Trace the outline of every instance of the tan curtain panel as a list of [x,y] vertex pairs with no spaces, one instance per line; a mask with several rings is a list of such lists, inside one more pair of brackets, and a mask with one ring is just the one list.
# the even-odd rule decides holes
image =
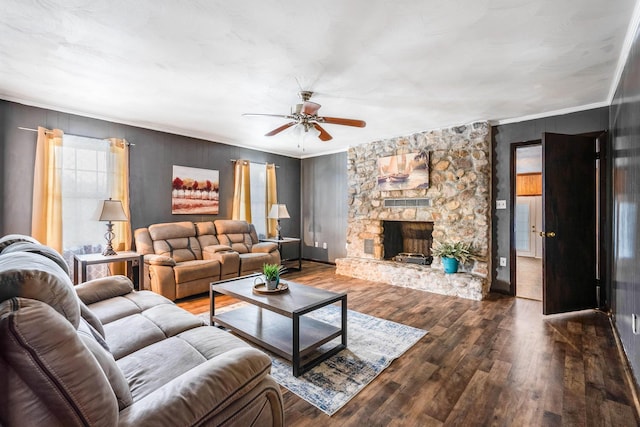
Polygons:
[[42,127],[38,127],[38,133],[34,174],[33,200],[32,207],[32,236],[43,244],[51,247],[62,254],[63,247],[62,232],[62,204],[61,171],[60,165],[62,153],[63,131],[58,129],[48,130]]
[[[265,206],[266,212],[265,217],[268,217],[268,215],[272,205],[278,203],[277,198],[276,172],[276,168],[274,164],[266,164],[266,201]],[[267,227],[267,237],[275,237],[277,234],[277,220],[267,218],[266,223]]]
[[248,160],[236,160],[234,167],[234,191],[232,213],[232,219],[237,220],[244,220],[251,223],[251,206],[250,183],[250,165]]
[[[116,252],[127,251],[131,249],[132,234],[131,230],[130,217],[129,180],[129,146],[125,139],[110,138],[110,152],[114,162],[111,186],[112,189],[111,194],[112,199],[121,201],[125,214],[129,220],[125,221],[114,222],[114,229],[115,237],[112,243],[113,247]],[[125,264],[120,262],[110,264],[111,274],[125,274]]]

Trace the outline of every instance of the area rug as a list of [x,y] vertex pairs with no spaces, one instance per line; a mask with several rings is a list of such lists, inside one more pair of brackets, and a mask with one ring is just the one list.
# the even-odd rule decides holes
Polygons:
[[[347,348],[341,351],[297,378],[293,376],[290,362],[272,354],[273,365],[271,374],[278,383],[329,415],[333,415],[374,379],[397,358],[403,354],[425,335],[427,331],[348,310],[347,319]],[[307,314],[308,316],[339,327],[341,322],[341,310],[339,306],[331,305]],[[339,339],[326,345],[333,346]]]

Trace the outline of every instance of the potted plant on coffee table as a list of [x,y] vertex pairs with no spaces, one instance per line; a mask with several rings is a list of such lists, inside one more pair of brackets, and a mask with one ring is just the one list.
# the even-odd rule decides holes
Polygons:
[[275,290],[279,284],[280,274],[283,272],[284,268],[282,265],[276,264],[263,264],[263,274],[265,278],[265,283],[268,290]]
[[443,243],[437,242],[432,249],[432,255],[440,257],[445,273],[448,274],[456,273],[458,270],[459,263],[465,263],[471,259],[475,258],[475,254],[472,245],[468,243],[459,242]]

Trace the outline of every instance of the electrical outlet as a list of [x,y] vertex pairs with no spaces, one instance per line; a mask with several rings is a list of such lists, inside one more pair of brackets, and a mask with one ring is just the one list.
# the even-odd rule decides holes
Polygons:
[[327,249],[327,243],[325,242],[323,242],[323,247],[322,245],[323,249]]
[[499,265],[503,267],[506,267],[507,265],[507,258],[505,257],[500,257],[499,260]]
[[506,200],[496,200],[496,209],[507,209]]
[[314,243],[315,248],[316,247],[318,247],[318,243],[316,240]]

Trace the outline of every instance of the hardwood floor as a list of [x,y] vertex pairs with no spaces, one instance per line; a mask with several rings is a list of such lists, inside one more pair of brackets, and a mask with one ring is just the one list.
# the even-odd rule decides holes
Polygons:
[[[349,309],[428,330],[428,334],[395,362],[331,418],[283,387],[287,426],[538,426],[636,426],[639,422],[633,398],[608,317],[601,312],[587,311],[564,315],[542,316],[541,302],[492,294],[488,300],[477,302],[335,275],[335,266],[305,262],[302,271],[287,273],[286,279],[331,290],[347,291]],[[196,314],[208,312],[209,299],[207,295],[180,301],[179,305]],[[220,298],[220,305],[235,303],[233,298]]]
[[542,291],[542,259],[538,258],[518,256],[516,259],[516,296],[535,300],[542,301],[543,292]]

